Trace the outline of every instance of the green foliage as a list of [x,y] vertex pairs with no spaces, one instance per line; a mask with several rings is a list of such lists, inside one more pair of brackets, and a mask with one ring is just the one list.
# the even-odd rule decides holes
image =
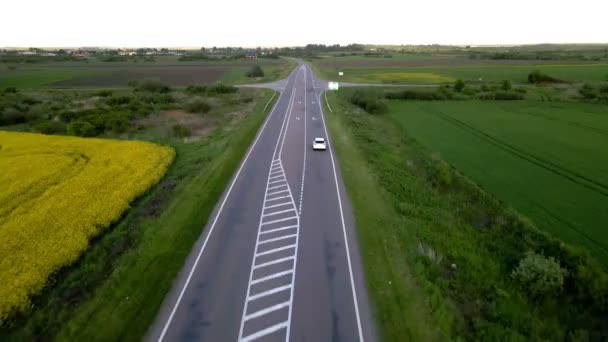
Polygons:
[[557,83],[561,82],[561,81],[557,79],[543,73],[539,70],[533,70],[528,76],[528,82],[533,84],[548,83]]
[[597,98],[598,94],[596,88],[590,84],[586,83],[579,90],[579,94],[585,99],[591,100]]
[[503,91],[496,91],[498,92],[494,92],[482,93],[478,95],[478,98],[484,100],[523,100],[525,99],[524,95],[519,92]]
[[[441,92],[437,91],[435,92],[419,90],[409,90],[404,90],[397,92],[387,92],[384,97],[387,99],[412,100],[422,100],[427,101],[442,100],[446,100],[447,98],[445,94],[445,91]],[[446,87],[442,89],[447,89]]]
[[171,88],[161,82],[157,80],[143,80],[143,81],[132,83],[135,92],[141,92],[164,93],[171,92]]
[[511,272],[511,277],[518,281],[523,288],[534,298],[541,298],[550,294],[554,294],[562,289],[564,278],[568,273],[566,270],[562,269],[559,263],[552,257],[546,257],[543,255],[528,251],[517,267]]
[[82,120],[78,120],[73,122],[68,125],[67,130],[68,134],[83,137],[89,137],[96,136],[98,133],[94,125],[87,121]]
[[6,87],[0,91],[0,94],[16,94],[18,91],[16,87]]
[[59,121],[51,120],[46,120],[37,123],[33,125],[34,130],[41,133],[46,134],[64,134],[67,132],[65,124]]
[[247,71],[246,76],[249,77],[264,77],[264,72],[261,67],[260,65],[254,65]]
[[192,95],[202,95],[206,93],[207,93],[208,89],[206,86],[190,85],[191,86],[187,86],[187,87],[185,90],[186,93]]
[[211,106],[206,102],[200,99],[195,99],[184,104],[183,109],[191,113],[206,113],[210,111],[211,110]]
[[234,93],[238,91],[238,88],[233,86],[225,85],[221,83],[218,83],[208,88],[208,93],[211,94],[227,94]]
[[353,92],[349,99],[350,102],[371,114],[384,114],[387,110],[387,105],[379,99],[377,93],[367,90],[357,90]]
[[500,85],[501,89],[505,91],[508,91],[512,89],[512,86],[510,81],[508,80],[503,80]]
[[[573,104],[542,109],[531,101],[505,106],[477,101],[455,102],[390,102],[388,115],[381,116],[365,115],[348,104],[350,90],[338,93],[344,100],[329,96],[334,113],[327,117],[330,132],[339,138],[334,143],[354,210],[369,290],[386,340],[400,341],[406,335],[415,340],[434,340],[420,335],[434,330],[446,340],[559,340],[588,336],[593,340],[603,340],[608,334],[608,274],[596,261],[578,248],[567,245],[536,228],[535,224],[505,206],[505,202],[518,206],[523,202],[504,196],[501,186],[510,194],[523,191],[525,213],[529,214],[535,203],[543,204],[541,213],[554,212],[552,201],[563,202],[563,193],[574,194],[578,191],[562,189],[571,181],[561,183],[547,172],[533,173],[534,164],[515,155],[511,161],[499,139],[507,139],[508,144],[526,151],[529,141],[520,135],[522,125],[526,125],[529,134],[539,135],[533,128],[539,114],[556,113]],[[569,277],[562,273],[562,292],[553,296],[548,295],[555,286],[536,287],[537,281],[523,282],[511,276],[527,250],[544,251],[547,260],[553,259],[561,272],[568,269]],[[554,147],[548,138],[562,135],[553,125],[562,126],[552,118],[537,124],[542,136],[535,147],[537,153],[548,152]],[[580,211],[591,216],[602,215],[605,199],[600,196],[593,201],[584,200],[579,208],[558,207],[564,212],[595,205],[593,211]],[[498,200],[455,170],[441,165],[438,158],[429,157],[430,151],[441,153],[453,165],[503,201]],[[550,276],[524,279],[551,279],[544,284],[553,284],[553,265],[525,273]],[[446,170],[451,170],[451,186],[441,186],[437,180]],[[593,229],[607,220],[602,216],[583,223]],[[548,289],[543,298],[533,295],[529,288]],[[545,228],[548,219],[552,226],[557,220],[535,215]],[[601,230],[583,230],[593,238],[601,236]],[[556,219],[569,221],[568,213],[556,212]],[[584,108],[598,114],[601,110],[600,106],[588,105]],[[561,228],[569,242],[574,240],[567,227]],[[535,113],[527,123],[523,114]],[[560,145],[561,155],[566,156],[570,153]],[[520,178],[530,181],[521,189]],[[593,159],[581,155],[581,160]],[[487,171],[490,160],[492,172]],[[580,154],[584,149],[574,148]],[[573,132],[569,126],[564,131]]]
[[93,96],[104,97],[108,97],[112,96],[113,92],[110,90],[101,90],[94,93],[93,92]]
[[458,79],[454,84],[454,90],[457,92],[462,92],[462,91],[465,87],[465,83],[462,79]]
[[172,126],[173,135],[176,137],[181,138],[182,138],[190,136],[190,129],[180,124],[176,124]]

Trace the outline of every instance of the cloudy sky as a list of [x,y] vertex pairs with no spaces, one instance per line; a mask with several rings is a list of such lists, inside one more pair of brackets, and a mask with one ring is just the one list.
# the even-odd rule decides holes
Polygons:
[[145,0],[109,0],[97,1],[75,0],[21,0],[4,2],[0,8],[0,46],[41,47],[64,46],[68,47],[91,46],[137,47],[258,46],[290,46],[311,43],[336,44],[360,43],[387,44],[506,44],[545,43],[608,43],[608,28],[607,24],[608,0],[500,0],[420,0],[416,1],[376,0],[371,1],[319,0],[298,1],[280,0],[175,0],[169,1]]

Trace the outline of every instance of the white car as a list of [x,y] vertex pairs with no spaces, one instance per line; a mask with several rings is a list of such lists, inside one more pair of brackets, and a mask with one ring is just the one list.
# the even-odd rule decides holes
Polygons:
[[327,149],[327,145],[324,138],[322,138],[318,137],[314,139],[313,144],[313,150],[325,150]]

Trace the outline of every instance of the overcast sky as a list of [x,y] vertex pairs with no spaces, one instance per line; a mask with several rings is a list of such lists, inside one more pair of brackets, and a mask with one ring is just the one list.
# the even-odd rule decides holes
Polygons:
[[63,46],[70,47],[88,46],[143,47],[254,46],[290,46],[311,43],[334,44],[362,43],[377,44],[487,44],[568,43],[608,43],[608,0],[420,0],[416,1],[394,0],[316,0],[300,1],[278,0],[145,0],[108,0],[98,1],[76,0],[5,0],[0,8],[0,46],[39,47]]

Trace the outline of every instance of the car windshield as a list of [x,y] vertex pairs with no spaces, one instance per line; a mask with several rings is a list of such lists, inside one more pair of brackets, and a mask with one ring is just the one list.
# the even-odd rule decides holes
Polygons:
[[315,141],[315,143],[324,143],[324,139],[320,138],[316,138]]

